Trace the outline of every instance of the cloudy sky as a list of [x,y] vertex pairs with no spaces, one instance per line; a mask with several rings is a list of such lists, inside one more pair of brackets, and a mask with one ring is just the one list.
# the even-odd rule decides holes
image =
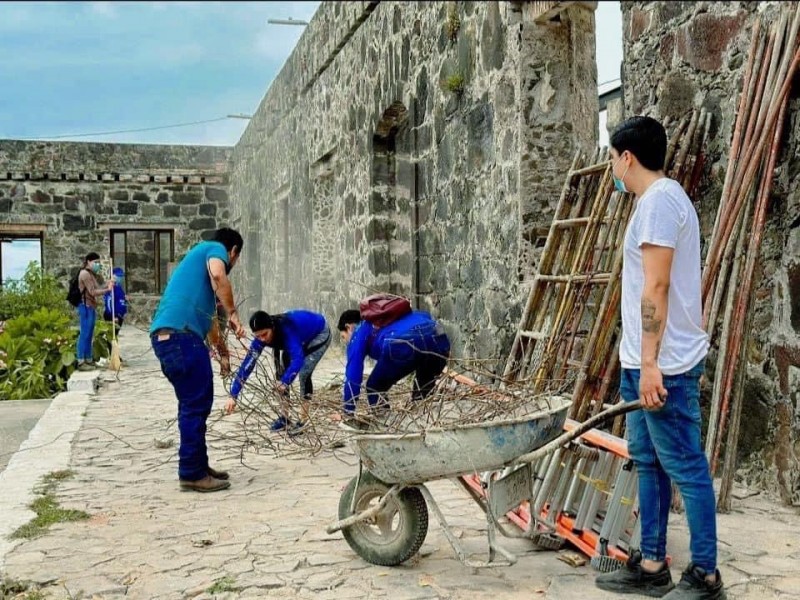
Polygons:
[[[309,20],[320,2],[0,2],[0,82],[0,138],[21,139],[37,138],[88,141],[229,145],[235,144],[248,122],[227,118],[211,123],[151,131],[88,136],[82,134],[148,128],[222,118],[229,114],[252,114],[301,35],[304,27],[267,25],[268,18]],[[598,82],[618,78],[622,49],[619,2],[599,2],[598,14]]]

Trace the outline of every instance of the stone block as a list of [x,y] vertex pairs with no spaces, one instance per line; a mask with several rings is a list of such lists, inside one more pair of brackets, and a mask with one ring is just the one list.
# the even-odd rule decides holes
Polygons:
[[64,231],[80,231],[94,229],[95,223],[94,217],[90,216],[84,216],[65,214],[64,213],[62,221]]
[[182,205],[197,205],[202,201],[202,197],[200,193],[196,192],[173,192],[172,199],[175,204]]
[[486,4],[487,9],[481,30],[481,40],[480,49],[483,67],[486,71],[502,68],[505,58],[505,49],[506,41],[504,33],[505,33],[499,9],[499,3],[495,2],[490,2]]
[[169,194],[165,192],[159,192],[156,198],[156,203],[160,204],[164,204],[170,200]]
[[174,205],[165,205],[163,208],[163,213],[164,217],[171,218],[179,218],[181,211],[181,207]]
[[138,214],[139,210],[139,204],[135,202],[119,202],[117,210],[118,214],[123,215],[134,215]]
[[629,41],[637,41],[650,26],[651,22],[651,12],[637,8],[633,8],[630,13],[629,30]]
[[135,202],[146,203],[150,203],[150,198],[149,194],[142,192],[134,192],[132,199]]
[[77,392],[89,394],[95,394],[98,389],[101,371],[74,371],[67,382],[67,392]]
[[198,210],[199,215],[204,216],[216,216],[217,212],[217,206],[214,204],[208,203],[204,203],[199,206],[199,212]]
[[388,274],[392,272],[391,261],[391,257],[389,249],[386,245],[382,245],[378,246],[373,246],[370,250],[368,261],[370,271],[375,275]]
[[[211,187],[206,187],[205,192],[205,196],[209,201],[214,202],[219,204],[223,204],[227,203],[229,199],[227,191],[223,189]],[[207,184],[210,178],[206,178]]]
[[677,54],[693,67],[699,70],[710,72],[718,71],[723,65],[723,59],[730,43],[740,32],[745,21],[746,13],[740,12],[734,15],[718,15],[710,13],[702,13],[697,15],[685,25],[679,29],[677,36]]
[[110,200],[115,201],[129,201],[129,192],[122,190],[115,190],[110,192],[109,192],[108,196]]
[[194,231],[198,231],[212,229],[216,228],[216,221],[214,218],[206,217],[203,217],[192,220],[189,224],[189,229]]
[[142,206],[140,212],[143,217],[155,217],[163,215],[163,207],[156,205],[147,204]]
[[35,203],[39,204],[50,203],[52,199],[50,195],[46,193],[41,190],[35,190],[30,196],[30,200]]
[[696,90],[694,83],[678,71],[673,71],[664,76],[661,82],[658,104],[661,116],[669,116],[678,119],[693,107]]
[[2,198],[0,201],[0,213],[11,213],[13,206],[13,201],[9,198]]

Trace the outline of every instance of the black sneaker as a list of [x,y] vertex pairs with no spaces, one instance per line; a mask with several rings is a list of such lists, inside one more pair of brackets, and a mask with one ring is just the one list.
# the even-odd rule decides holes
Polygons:
[[665,598],[669,600],[725,600],[726,596],[721,577],[720,572],[716,570],[716,583],[709,583],[706,579],[707,572],[691,563],[683,573],[680,581],[674,589]]
[[669,569],[665,563],[659,571],[655,573],[646,572],[641,566],[642,557],[640,552],[636,551],[631,556],[625,565],[620,569],[611,573],[601,574],[595,580],[596,586],[603,590],[624,594],[629,593],[641,594],[646,596],[660,598],[669,593],[674,587]]

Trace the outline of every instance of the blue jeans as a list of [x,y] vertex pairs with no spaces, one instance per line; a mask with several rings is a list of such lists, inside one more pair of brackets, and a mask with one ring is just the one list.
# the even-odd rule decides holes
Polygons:
[[370,406],[375,406],[381,402],[384,395],[392,386],[411,373],[415,373],[412,397],[416,401],[425,398],[432,390],[436,380],[446,365],[450,349],[449,339],[438,327],[435,322],[414,327],[407,332],[385,340],[381,348],[379,357],[366,383],[368,402]]
[[174,388],[178,401],[178,424],[180,435],[179,462],[178,474],[180,479],[193,481],[204,478],[208,473],[208,460],[206,442],[206,422],[213,404],[213,375],[209,352],[202,339],[196,334],[189,332],[170,333],[168,339],[160,340],[158,334],[151,337],[154,352],[161,364],[162,371]]
[[93,336],[96,320],[96,310],[82,303],[77,306],[79,316],[80,330],[77,347],[77,357],[78,361],[93,361]]
[[[701,444],[701,416],[699,404],[699,381],[704,369],[703,361],[683,374],[663,377],[663,384],[668,393],[664,406],[658,411],[639,410],[627,414],[627,428],[628,450],[638,469],[640,514],[642,535],[641,550],[643,558],[662,562],[666,557],[667,527],[671,501],[671,481],[676,484],[683,497],[690,534],[690,548],[693,563],[709,573],[715,572],[717,559],[717,545],[715,499],[708,463]],[[620,392],[625,402],[639,399],[640,370],[636,369],[622,369]]]
[[309,341],[305,350],[310,350],[305,356],[302,366],[298,374],[298,380],[302,396],[304,400],[309,400],[313,393],[312,375],[317,365],[329,347],[331,342],[331,333],[329,327],[326,325],[322,332]]

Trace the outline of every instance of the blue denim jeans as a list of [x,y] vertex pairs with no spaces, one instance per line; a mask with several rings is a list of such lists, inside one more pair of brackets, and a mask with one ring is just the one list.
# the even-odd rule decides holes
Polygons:
[[208,474],[208,460],[206,442],[206,422],[213,404],[213,373],[208,349],[200,337],[192,332],[170,333],[168,339],[162,340],[156,334],[152,338],[153,350],[160,362],[162,371],[174,388],[178,403],[178,424],[180,435],[179,462],[178,474],[181,480],[200,480]]
[[[717,559],[717,545],[715,499],[708,463],[701,444],[701,416],[699,404],[699,381],[704,369],[703,361],[683,374],[663,377],[663,384],[668,393],[664,406],[657,411],[639,410],[627,414],[627,428],[628,450],[637,467],[639,479],[639,497],[642,538],[641,551],[644,558],[662,562],[666,557],[667,527],[671,501],[671,481],[676,484],[683,497],[690,534],[690,548],[693,563],[709,573],[715,572]],[[625,402],[639,399],[640,370],[636,369],[622,369],[620,390]]]
[[414,385],[412,395],[413,400],[425,398],[432,390],[436,380],[446,365],[450,349],[450,342],[446,335],[441,331],[436,323],[431,323],[414,327],[407,332],[384,340],[379,357],[366,383],[368,401],[370,406],[375,406],[382,401],[384,394],[396,383],[411,373],[415,373]]
[[92,308],[81,302],[78,307],[80,329],[77,347],[77,357],[78,361],[93,361],[93,336],[96,320],[96,309]]
[[332,336],[329,327],[326,325],[322,332],[307,343],[306,349],[311,351],[305,354],[303,363],[298,374],[298,378],[300,389],[303,399],[309,400],[313,393],[313,387],[312,378],[313,372],[330,345]]

